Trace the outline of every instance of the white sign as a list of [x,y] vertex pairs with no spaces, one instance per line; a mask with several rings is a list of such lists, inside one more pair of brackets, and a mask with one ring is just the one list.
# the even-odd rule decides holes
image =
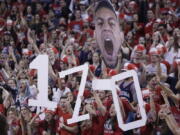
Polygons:
[[[134,71],[132,70],[112,76],[110,79],[96,79],[92,80],[92,89],[95,90],[108,90],[112,92],[113,101],[115,106],[115,108],[117,115],[118,124],[121,129],[125,131],[140,127],[145,125],[147,118],[145,110],[143,106],[143,101],[141,92],[137,75],[138,74]],[[117,92],[117,87],[116,82],[123,80],[130,77],[131,77],[133,78],[137,96],[139,108],[140,108],[141,119],[139,120],[124,124],[120,110]],[[30,67],[32,69],[37,69],[38,71],[38,86],[39,92],[36,100],[29,99],[29,105],[32,106],[38,106],[50,108],[56,108],[57,104],[48,100],[48,56],[46,55],[39,55],[36,59],[31,62]],[[79,66],[63,71],[59,73],[60,78],[64,78],[67,75],[82,71],[82,76],[78,94],[73,114],[72,118],[67,120],[67,123],[70,124],[78,122],[89,119],[90,118],[89,114],[81,115],[79,117],[79,113],[81,102],[81,96],[83,96],[84,91],[87,78],[88,74],[88,69],[89,67],[87,63],[86,64]]]

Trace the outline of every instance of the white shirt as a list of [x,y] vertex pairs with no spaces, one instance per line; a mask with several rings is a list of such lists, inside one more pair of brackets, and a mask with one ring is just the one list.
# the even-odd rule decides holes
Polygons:
[[57,88],[53,88],[53,94],[52,101],[54,101],[58,103],[61,97],[62,96],[66,95],[69,91],[70,92],[72,91],[67,87],[65,87],[65,90],[60,90],[59,88],[55,89]]
[[[155,73],[153,74],[157,73],[157,65],[153,66],[155,65],[149,64],[146,66],[146,72],[150,74],[152,74]],[[162,72],[163,73],[167,74],[167,70],[166,66],[162,63],[160,63],[160,65]]]

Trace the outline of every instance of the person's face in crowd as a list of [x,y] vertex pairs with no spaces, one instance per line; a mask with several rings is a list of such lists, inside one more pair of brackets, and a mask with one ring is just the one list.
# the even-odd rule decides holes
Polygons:
[[47,53],[49,57],[50,62],[52,62],[52,64],[55,60],[55,55],[53,50],[52,49],[48,49]]
[[68,100],[71,104],[72,103],[74,99],[74,97],[72,93],[73,92],[68,92],[67,94]]
[[165,32],[165,28],[163,26],[159,26],[158,29],[158,31],[162,34],[166,33]]
[[17,10],[17,8],[18,7],[14,6],[13,5],[11,13],[14,14],[16,14]]
[[180,29],[179,28],[175,28],[177,29],[174,29],[173,34],[174,37],[176,37],[180,38]]
[[60,64],[60,68],[62,71],[66,69],[67,69],[67,64],[65,64],[65,63],[61,61]]
[[127,39],[128,44],[129,43],[132,43],[133,41],[133,36],[132,32],[128,32],[126,37]]
[[114,104],[112,104],[109,111],[110,116],[113,117],[116,115],[115,108]]
[[160,36],[158,31],[154,33],[153,32],[153,37],[152,37],[154,42],[159,43],[160,39]]
[[21,60],[19,63],[20,66],[23,70],[25,67],[25,61]]
[[45,44],[42,43],[40,46],[40,48],[39,48],[41,53],[46,53],[46,49]]
[[72,55],[73,51],[73,49],[71,45],[69,45],[66,49],[66,54],[68,55]]
[[85,11],[86,9],[86,8],[85,4],[80,4],[80,9],[81,11]]
[[133,20],[134,22],[138,22],[138,14],[134,14],[133,16]]
[[36,6],[36,10],[39,11],[43,8],[42,7],[41,4],[37,3]]
[[51,95],[53,93],[51,88],[49,86],[48,88],[48,95]]
[[14,111],[10,110],[7,115],[7,118],[12,120],[15,119],[16,119],[16,115]]
[[66,98],[62,98],[62,100],[61,98],[59,104],[60,106],[62,111],[67,111],[69,103]]
[[30,14],[31,14],[32,11],[31,6],[28,6],[27,9],[27,13]]
[[157,55],[151,55],[151,62],[154,63],[158,62],[159,60],[159,56]]
[[97,93],[100,99],[103,100],[105,97],[106,96],[105,91],[98,91],[98,93]]
[[149,87],[153,90],[155,90],[156,86],[157,86],[157,82],[158,82],[156,77],[153,77],[148,83]]
[[16,88],[16,85],[15,80],[11,79],[12,80],[8,80],[8,85],[12,88]]
[[76,10],[75,13],[75,17],[76,19],[80,19],[81,17],[81,11],[80,10]]
[[45,119],[48,123],[49,122],[53,119],[53,115],[51,113],[47,112],[45,114]]
[[71,80],[71,82],[72,88],[76,88],[77,84],[77,80],[76,77],[73,77]]
[[57,34],[56,30],[53,30],[52,33],[52,39],[53,39],[57,38]]
[[158,30],[158,25],[159,25],[156,21],[153,25],[153,30],[154,32]]
[[21,92],[25,91],[26,87],[26,80],[21,79],[19,85],[19,87]]
[[23,107],[21,109],[21,113],[24,118],[28,117],[30,114],[30,112],[27,108]]
[[139,44],[145,45],[145,38],[144,37],[140,37],[139,40]]
[[93,53],[93,58],[92,56],[93,63],[99,63],[100,58],[98,53]]
[[64,89],[65,89],[66,85],[66,83],[64,79],[61,79],[61,88]]
[[148,10],[147,13],[147,17],[149,22],[150,21],[154,19],[154,14],[152,10]]
[[65,7],[66,6],[66,2],[63,0],[61,0],[60,3],[61,7]]
[[136,63],[140,63],[142,59],[143,55],[143,52],[141,51],[135,51],[134,53],[134,57],[133,62]]
[[66,24],[66,21],[64,17],[61,17],[59,20],[59,24]]
[[36,14],[35,16],[35,20],[38,21],[40,20],[39,14]]
[[174,37],[172,36],[170,37],[169,38],[168,42],[171,47],[174,43]]
[[102,56],[104,61],[106,65],[107,66],[111,68],[115,68],[117,64],[118,58],[118,54],[121,46],[124,40],[124,36],[122,31],[120,29],[119,22],[114,12],[109,9],[105,8],[101,8],[96,12],[95,25],[95,32],[97,43],[101,51]]

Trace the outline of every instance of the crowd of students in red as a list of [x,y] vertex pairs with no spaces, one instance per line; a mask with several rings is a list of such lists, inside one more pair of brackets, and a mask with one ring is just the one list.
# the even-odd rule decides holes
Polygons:
[[[145,135],[180,135],[180,77],[180,2],[176,0],[113,0],[111,1],[125,35],[125,40],[121,48],[121,52],[118,57],[118,66],[114,69],[107,68],[101,58],[101,55],[94,38],[94,31],[95,27],[93,12],[94,1],[90,0],[74,0],[74,3],[68,0],[48,0],[44,1],[32,0],[1,0],[0,3],[0,99],[0,134],[6,135]],[[91,82],[93,78],[107,78],[128,70],[134,70],[137,72],[144,102],[144,107],[147,114],[146,126],[125,132],[119,128],[116,117],[116,113],[112,98],[112,93],[109,91],[92,91],[92,87]],[[49,71],[48,100],[58,103],[58,107],[54,110],[47,108],[41,108],[28,106],[28,99],[35,99],[38,93],[37,84],[37,70],[29,69],[29,65],[35,57],[41,54],[47,54],[49,57]],[[133,80],[132,78],[128,78],[117,83],[119,88],[118,93],[122,116],[125,124],[142,118],[139,112],[138,102]],[[67,119],[71,118],[72,116],[81,79],[82,72],[75,73],[63,79],[59,78],[58,72],[86,63],[89,62],[89,71],[84,94],[81,105],[80,114],[90,113],[90,119],[85,121],[72,124],[67,124]]]

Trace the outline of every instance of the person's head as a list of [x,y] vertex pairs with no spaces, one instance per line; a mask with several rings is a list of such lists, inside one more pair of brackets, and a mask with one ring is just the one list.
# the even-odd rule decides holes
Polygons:
[[159,24],[158,27],[158,31],[163,35],[166,31],[166,25],[164,24]]
[[74,96],[72,92],[68,92],[67,95],[67,100],[71,103],[73,103],[74,99]]
[[10,119],[16,119],[18,115],[17,116],[17,111],[15,107],[15,106],[11,107],[10,107],[7,112],[7,118]]
[[45,113],[45,119],[48,123],[49,122],[53,119],[54,113],[52,110],[46,110]]
[[30,119],[28,118],[31,117],[31,112],[30,108],[26,105],[22,105],[21,108],[21,112],[23,118],[24,116],[25,121],[26,120]]
[[160,59],[160,53],[157,48],[151,48],[149,52],[151,63],[157,63]]
[[32,11],[32,10],[31,6],[28,6],[27,8],[27,12],[29,15]]
[[173,37],[177,38],[175,39],[180,39],[180,29],[179,28],[175,28],[173,32]]
[[98,91],[98,95],[101,100],[103,100],[105,98],[106,94],[106,92],[104,91]]
[[118,59],[118,54],[121,46],[124,40],[124,36],[122,31],[120,27],[118,19],[112,6],[108,1],[104,0],[99,2],[95,9],[95,35],[97,43],[102,55],[102,57],[107,67],[114,68],[116,67]]
[[81,10],[76,10],[75,13],[75,18],[77,19],[81,19]]
[[146,43],[145,38],[146,37],[139,37],[139,42],[138,40],[139,44],[145,45],[145,41]]
[[152,36],[153,42],[158,43],[160,43],[161,39],[160,37],[160,33],[161,32],[157,31],[153,33],[153,38]]
[[27,83],[25,79],[21,79],[19,82],[19,91],[21,92],[25,92],[27,85]]
[[152,21],[154,18],[154,14],[152,10],[148,10],[147,13],[147,15],[148,21]]
[[138,14],[134,14],[133,16],[133,20],[134,22],[138,22],[139,16],[138,18]]
[[63,96],[60,98],[59,105],[60,106],[62,111],[65,112],[69,111],[68,110],[68,108],[69,102],[67,96]]
[[92,56],[93,63],[98,63],[100,59],[99,53],[98,52],[94,52],[96,53],[93,53],[93,58]]
[[76,88],[76,87],[78,84],[77,78],[74,76],[73,78],[72,76],[71,83],[73,89]]
[[134,63],[140,63],[143,58],[145,54],[146,50],[144,46],[145,45],[140,44],[138,45],[136,45],[133,50],[131,58],[132,59]]
[[70,45],[68,45],[66,49],[66,55],[72,55],[73,53],[73,47]]
[[155,89],[155,88],[157,84],[157,79],[155,74],[148,74],[147,73],[146,78],[147,86],[148,84],[149,88],[154,89]]
[[8,85],[12,88],[16,88],[17,87],[16,82],[16,80],[14,79],[9,79],[8,81]]

